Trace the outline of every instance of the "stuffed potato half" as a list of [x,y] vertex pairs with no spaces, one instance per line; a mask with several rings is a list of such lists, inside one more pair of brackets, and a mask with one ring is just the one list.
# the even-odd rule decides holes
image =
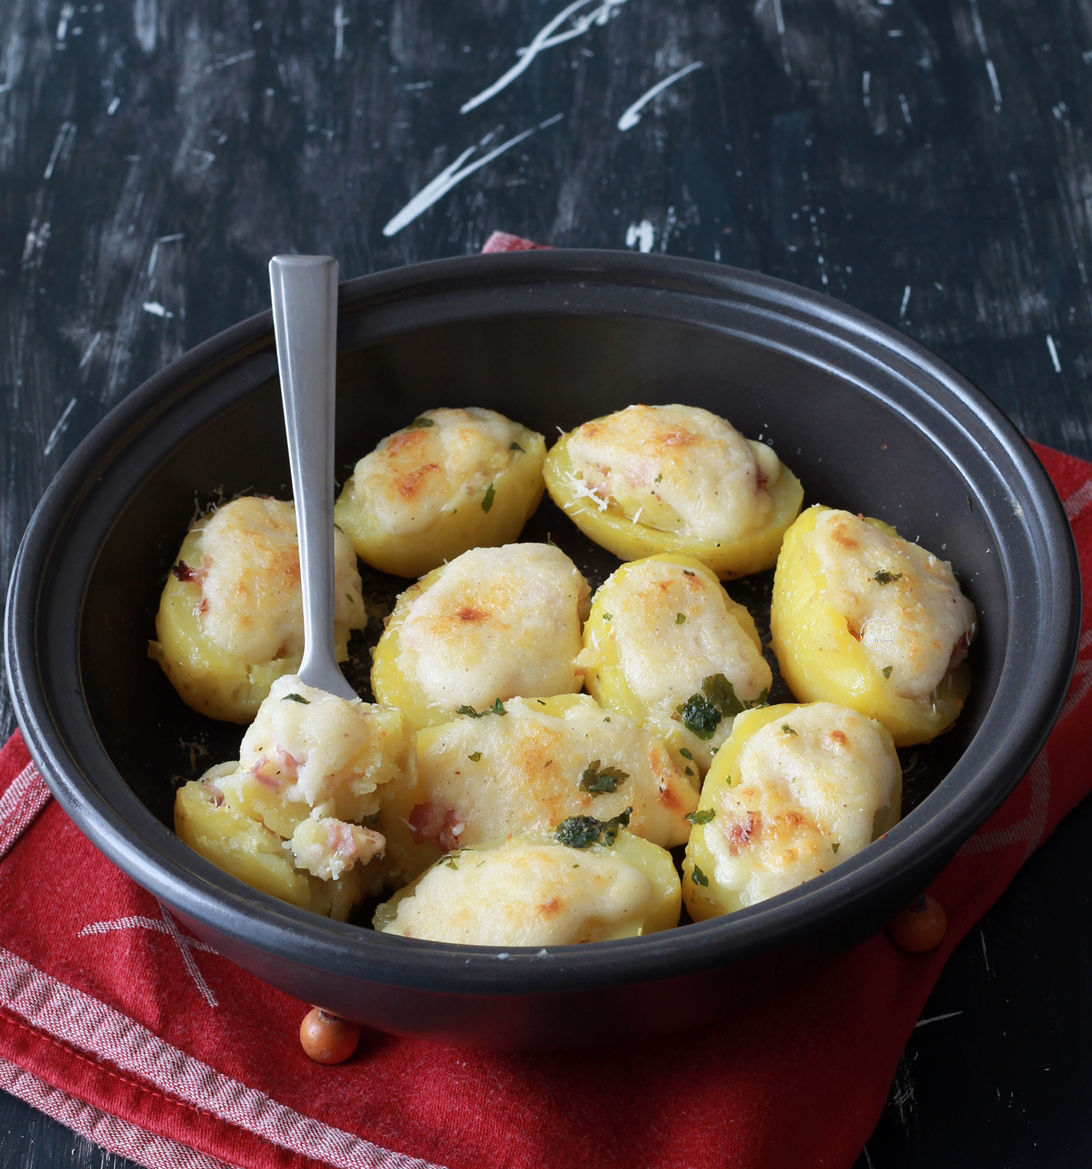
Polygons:
[[848,859],[899,822],[901,811],[901,769],[890,733],[880,723],[844,706],[823,702],[805,705],[782,704],[746,711],[736,719],[731,736],[718,753],[705,782],[683,864],[683,897],[694,921],[732,912],[791,889]]
[[515,541],[545,492],[541,468],[546,454],[543,436],[490,410],[475,408],[428,410],[405,428],[389,436],[356,464],[335,505],[335,522],[349,535],[360,558],[379,570],[406,577],[418,577],[474,547],[501,545]]
[[562,436],[546,455],[544,474],[549,495],[587,536],[625,561],[662,553],[692,555],[724,580],[765,570],[775,565],[783,534],[800,511],[804,489],[766,444],[742,438],[726,421],[696,407],[677,406],[636,406],[588,423]]
[[[303,650],[303,616],[295,511],[291,503],[260,497],[239,497],[195,521],[186,536],[164,587],[156,619],[156,640],[149,643],[149,656],[160,665],[183,700],[197,712],[229,722],[250,723],[276,679],[299,669]],[[347,660],[350,631],[366,625],[360,578],[353,549],[344,534],[335,530],[334,636],[338,660]]]
[[695,557],[666,553],[622,565],[596,592],[584,631],[584,649],[576,662],[585,669],[585,687],[601,705],[617,710],[662,737],[691,775],[704,774],[729,732],[735,712],[764,701],[772,682],[772,672],[763,657],[759,634],[748,610],[728,596],[715,574]]
[[549,946],[633,937],[677,926],[681,903],[680,881],[669,852],[616,826],[616,835],[608,834],[610,844],[600,840],[575,848],[551,836],[513,839],[465,848],[448,854],[378,909],[373,920],[377,930],[402,936],[465,944],[503,946]]
[[544,697],[580,691],[583,676],[575,661],[581,649],[581,630],[589,605],[590,586],[571,560],[554,545],[521,543],[495,548],[474,548],[423,577],[400,595],[374,652],[371,680],[377,701],[404,711],[417,728],[448,722],[461,708],[486,709],[511,697]]
[[961,592],[949,565],[898,536],[893,528],[881,522],[818,506],[807,509],[787,532],[775,575],[771,608],[772,642],[782,675],[796,698],[806,702],[824,700],[841,703],[885,724],[899,747],[926,742],[950,727],[960,713],[970,688],[970,668],[963,659],[977,628],[974,606]]

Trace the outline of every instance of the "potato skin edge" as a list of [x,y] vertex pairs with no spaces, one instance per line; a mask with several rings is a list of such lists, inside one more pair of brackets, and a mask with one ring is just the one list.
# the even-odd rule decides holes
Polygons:
[[[937,689],[935,702],[905,698],[894,693],[881,671],[870,662],[863,647],[849,632],[845,617],[822,599],[823,577],[815,557],[806,547],[803,539],[814,530],[819,513],[830,509],[818,504],[804,511],[786,533],[775,573],[771,606],[771,641],[782,676],[795,697],[802,702],[829,701],[847,706],[886,725],[898,747],[927,743],[952,726],[962,709],[971,685],[971,669],[965,662],[947,674]],[[878,520],[867,521],[892,535],[896,529]],[[822,644],[834,644],[834,650],[818,649]]]

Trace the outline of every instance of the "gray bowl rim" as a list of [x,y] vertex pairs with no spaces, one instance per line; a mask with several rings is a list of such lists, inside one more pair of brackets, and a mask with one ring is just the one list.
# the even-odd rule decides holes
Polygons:
[[[571,249],[462,257],[406,266],[349,280],[340,286],[340,312],[353,315],[414,299],[421,301],[466,290],[551,284],[649,289],[658,294],[751,304],[757,313],[815,333],[817,349],[833,342],[899,374],[961,425],[985,458],[1006,462],[1006,480],[1043,555],[1027,566],[1041,591],[1043,619],[1033,628],[1014,622],[1010,587],[1010,632],[1029,653],[1037,686],[1024,695],[1017,721],[991,719],[992,705],[970,747],[948,775],[964,780],[950,800],[923,804],[862,854],[788,894],[727,917],[635,939],[539,950],[457,946],[395,938],[315,916],[240,885],[191,852],[142,805],[98,745],[98,757],[76,759],[53,719],[37,664],[39,586],[66,518],[80,506],[107,454],[138,432],[180,394],[196,394],[225,369],[272,345],[271,313],[261,312],[200,344],[132,391],[83,439],[46,489],[16,555],[5,613],[6,665],[14,708],[32,757],[59,804],[96,846],[137,883],[194,923],[273,956],[330,972],[380,986],[429,989],[452,995],[520,995],[579,991],[615,983],[668,979],[824,938],[891,889],[924,888],[968,836],[1004,801],[1040,752],[1064,702],[1076,659],[1081,609],[1080,575],[1073,535],[1056,492],[1039,459],[1008,418],[978,389],[921,345],[862,312],[814,291],[764,275],[690,259],[610,251]],[[998,735],[968,779],[967,756],[988,730]],[[85,746],[98,743],[85,702],[75,710]]]

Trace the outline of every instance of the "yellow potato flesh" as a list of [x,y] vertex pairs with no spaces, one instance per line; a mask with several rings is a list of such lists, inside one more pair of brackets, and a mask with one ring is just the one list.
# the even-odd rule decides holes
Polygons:
[[523,427],[514,441],[523,449],[505,452],[503,463],[493,474],[491,484],[480,498],[468,500],[450,511],[446,510],[424,530],[404,533],[386,531],[369,500],[356,498],[354,477],[348,478],[334,507],[334,521],[350,538],[359,558],[379,570],[404,577],[420,577],[473,547],[496,546],[514,542],[541,500],[545,487],[541,472],[546,450],[543,436]]
[[[689,555],[706,565],[723,580],[767,570],[775,564],[784,533],[800,511],[803,500],[803,489],[798,479],[783,464],[777,481],[767,488],[773,503],[772,513],[766,523],[746,537],[729,542],[698,539],[654,528],[627,518],[613,500],[602,510],[596,501],[578,494],[573,485],[574,463],[567,449],[567,435],[563,435],[547,454],[543,472],[550,497],[588,537],[623,560],[631,561],[662,553]],[[757,450],[762,445],[752,441],[751,445]]]
[[226,802],[220,802],[218,797],[203,781],[193,781],[180,788],[176,796],[174,813],[175,831],[184,843],[220,869],[254,889],[271,895],[290,904],[339,920],[346,920],[353,907],[368,890],[370,869],[360,865],[344,872],[338,880],[324,881],[296,869],[280,835]]
[[[466,866],[462,871],[470,872],[476,858],[502,847],[518,847],[522,844],[555,846],[563,850],[561,863],[569,870],[577,867],[583,855],[613,856],[638,870],[649,882],[651,893],[639,914],[608,928],[595,940],[611,940],[657,932],[677,926],[681,907],[681,888],[678,874],[669,851],[621,829],[612,845],[593,844],[584,849],[570,848],[558,844],[552,835],[471,846],[449,854],[435,863],[457,867]],[[398,892],[389,900],[378,907],[373,920],[376,930],[384,930],[391,926],[401,902],[414,895],[427,871]]]
[[[861,642],[850,633],[846,616],[825,599],[824,576],[816,555],[808,548],[806,538],[813,530],[822,507],[806,510],[787,532],[776,569],[771,606],[772,643],[782,675],[795,697],[803,702],[825,700],[845,705],[881,722],[890,731],[898,747],[928,742],[952,725],[962,709],[970,687],[970,668],[965,662],[947,673],[933,695],[923,699],[905,698],[896,693],[881,670],[872,663]],[[893,536],[895,530],[879,521],[869,521]]]
[[[302,658],[302,651],[269,661],[253,662],[219,647],[204,632],[198,613],[203,597],[202,588],[197,582],[180,580],[172,572],[164,587],[156,620],[157,640],[149,643],[149,657],[158,663],[186,704],[200,713],[216,719],[243,724],[251,722],[276,678],[298,671]],[[202,561],[200,528],[187,534],[176,559],[189,565],[200,565]],[[335,629],[335,648],[340,662],[348,659],[349,628],[339,624]]]
[[[736,911],[743,907],[739,894],[718,885],[715,878],[716,860],[706,840],[707,825],[700,822],[703,813],[714,811],[723,792],[740,779],[740,754],[751,737],[768,724],[788,719],[800,708],[800,704],[788,703],[753,709],[737,717],[732,734],[719,751],[706,777],[683,864],[683,898],[692,920],[699,921]],[[877,840],[901,819],[902,772],[893,743],[885,741],[885,750],[895,763],[898,779],[889,806],[879,811],[874,818],[872,839]],[[693,879],[695,864],[708,883],[696,884]]]
[[[724,592],[715,573],[695,558],[677,553],[664,553],[622,565],[594,595],[590,614],[584,628],[584,644],[586,648],[594,647],[593,664],[586,665],[584,678],[586,689],[601,705],[618,711],[637,723],[647,724],[650,712],[646,704],[634,694],[627,680],[612,619],[616,592],[626,588],[626,581],[636,567],[649,562],[659,562],[680,567],[705,578],[720,592],[727,610],[761,655],[762,645],[755,623],[746,607],[736,602]],[[648,726],[653,733],[661,734],[684,771],[689,766],[692,773],[699,770],[694,758],[695,753],[704,754],[704,744],[679,721],[665,735],[660,727]],[[700,692],[702,679],[697,676],[692,692]],[[768,690],[771,679],[767,677],[764,682]]]

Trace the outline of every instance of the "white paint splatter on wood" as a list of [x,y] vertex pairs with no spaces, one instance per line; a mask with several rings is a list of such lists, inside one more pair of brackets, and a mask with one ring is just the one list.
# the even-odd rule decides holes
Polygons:
[[146,54],[152,54],[156,48],[158,25],[158,0],[135,0],[133,9],[134,31],[139,44]]
[[915,1029],[932,1023],[960,1016],[965,1012],[959,1010],[923,1019],[919,1019],[915,1025]]
[[65,41],[68,30],[68,25],[75,13],[75,7],[70,3],[66,3],[62,6],[55,35],[57,42],[62,43]]
[[638,124],[641,119],[641,112],[646,105],[662,92],[682,78],[698,69],[702,68],[703,62],[697,61],[677,71],[650,88],[629,107],[618,120],[617,127],[619,131],[626,131]]
[[69,417],[76,404],[76,398],[72,397],[50,434],[44,449],[43,454],[48,456],[53,450],[67,426]]
[[[585,9],[592,0],[575,0],[544,26],[533,38],[529,46],[516,50],[520,60],[490,86],[464,103],[460,108],[460,113],[465,114],[485,103],[508,86],[528,68],[537,55],[545,50],[584,34],[594,25],[604,26],[626,0],[605,0],[590,12],[577,16],[581,9]],[[573,21],[572,26],[563,32],[557,32],[569,20]]]
[[461,154],[413,197],[383,228],[383,236],[390,237],[400,231],[419,216],[465,178],[511,148],[540,130],[561,120],[563,115],[559,114],[509,139],[478,160],[466,167],[461,166],[479,147],[471,146]]
[[625,240],[627,247],[632,248],[636,245],[641,253],[649,253],[652,249],[655,238],[655,230],[653,224],[647,219],[643,219],[640,223],[628,225]]
[[1057,349],[1053,337],[1047,333],[1046,338],[1046,342],[1054,369],[1057,373],[1061,373],[1061,366]]
[[339,2],[335,7],[334,19],[335,33],[335,44],[334,59],[340,61],[343,55],[344,47],[344,28],[351,23],[350,19],[345,17],[343,4]]

